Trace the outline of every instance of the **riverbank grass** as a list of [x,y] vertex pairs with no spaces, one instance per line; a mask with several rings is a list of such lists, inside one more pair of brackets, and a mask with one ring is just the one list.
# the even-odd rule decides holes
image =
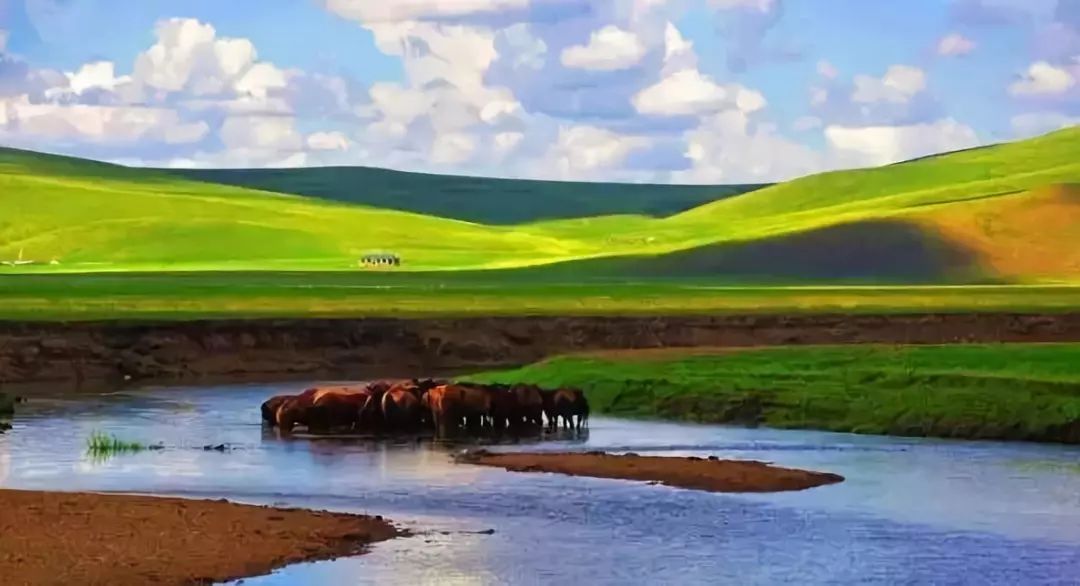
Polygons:
[[123,440],[114,435],[98,431],[94,431],[87,439],[87,452],[91,457],[98,458],[106,458],[121,454],[132,454],[141,452],[149,449],[148,446],[138,442]]
[[568,386],[584,389],[595,412],[623,416],[893,435],[1043,441],[1080,443],[1080,344],[997,344],[983,345],[917,346],[822,346],[735,350],[705,349],[612,352],[560,357],[515,370],[475,374],[468,379],[486,382],[530,382],[550,388]]

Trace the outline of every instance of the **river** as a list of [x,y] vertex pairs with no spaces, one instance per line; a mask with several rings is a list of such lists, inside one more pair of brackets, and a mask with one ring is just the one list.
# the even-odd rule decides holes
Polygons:
[[[749,459],[842,474],[846,482],[800,492],[757,495],[713,494],[613,480],[515,473],[450,463],[451,447],[410,440],[380,442],[334,439],[279,439],[261,429],[258,406],[268,396],[301,388],[293,384],[132,390],[113,394],[43,396],[23,406],[12,431],[0,436],[0,486],[10,488],[133,492],[330,509],[387,516],[417,535],[379,544],[367,556],[291,566],[271,575],[243,580],[244,585],[437,584],[1009,584],[1080,584],[1080,449],[1066,446],[928,440],[633,421],[594,417],[588,435],[527,444],[516,449],[600,450]],[[85,439],[97,429],[125,439],[164,444],[165,449],[96,461],[85,454]],[[214,444],[228,444],[226,452],[202,450]]]

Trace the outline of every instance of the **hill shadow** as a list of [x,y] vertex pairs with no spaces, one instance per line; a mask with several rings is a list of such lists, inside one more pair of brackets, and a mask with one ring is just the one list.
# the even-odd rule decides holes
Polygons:
[[1001,282],[983,269],[978,253],[932,231],[905,221],[883,219],[844,224],[754,241],[717,244],[661,255],[606,258],[575,261],[534,269],[549,276],[580,276],[600,278],[696,278],[743,283],[779,284],[822,283],[968,284]]

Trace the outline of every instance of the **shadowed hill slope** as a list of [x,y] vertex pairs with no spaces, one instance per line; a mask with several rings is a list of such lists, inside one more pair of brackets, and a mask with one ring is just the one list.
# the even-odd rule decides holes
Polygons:
[[668,279],[788,285],[806,283],[877,283],[932,284],[993,282],[997,279],[983,269],[979,255],[960,244],[943,238],[933,229],[910,222],[891,219],[882,219],[829,226],[757,240],[719,243],[660,255],[599,258],[526,269],[549,278],[587,277],[594,279],[630,278]]
[[172,170],[167,172],[184,178],[280,193],[300,195],[487,224],[514,224],[550,219],[626,214],[660,217],[682,212],[706,203],[758,189],[761,185],[706,186],[539,181],[428,174],[364,167],[325,167],[296,169]]
[[767,238],[724,242],[662,254],[597,258],[528,269],[552,278],[580,275],[602,278],[714,279],[723,281],[788,284],[807,283],[896,283],[941,284],[1023,282],[1074,282],[1080,279],[1080,184],[1050,185],[1025,192],[947,204],[921,206],[884,218],[863,220],[785,233]]

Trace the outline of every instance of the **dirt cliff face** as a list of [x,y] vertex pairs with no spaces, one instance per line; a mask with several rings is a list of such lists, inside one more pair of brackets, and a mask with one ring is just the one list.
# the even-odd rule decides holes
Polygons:
[[527,363],[557,354],[589,350],[669,347],[865,343],[1045,342],[1080,341],[1079,313],[1054,315],[989,314],[870,315],[757,315],[641,318],[579,317],[519,317],[444,319],[245,320],[143,323],[0,323],[0,383],[72,383],[137,381],[192,382],[204,379],[227,380],[255,380],[349,376],[364,372],[392,376]]

